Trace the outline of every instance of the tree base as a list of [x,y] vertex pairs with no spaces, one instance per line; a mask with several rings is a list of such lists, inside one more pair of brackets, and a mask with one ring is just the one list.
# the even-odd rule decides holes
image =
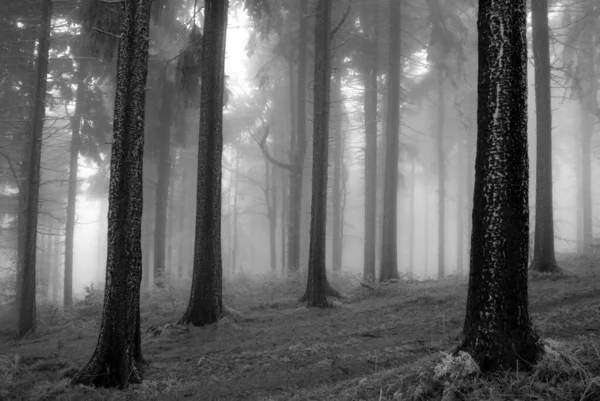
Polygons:
[[93,356],[88,363],[71,381],[72,386],[80,384],[95,387],[118,388],[122,389],[127,387],[129,383],[137,384],[141,383],[143,378],[142,373],[142,368],[143,360],[136,361],[134,358],[125,356],[118,360],[109,353],[103,359]]
[[[328,307],[332,307],[332,304],[327,300],[327,296],[330,296],[334,298],[339,299],[343,298],[342,294],[331,286],[328,282],[326,285],[326,291],[323,302],[318,302],[317,305],[307,305],[310,306],[321,307],[325,308]],[[303,296],[298,299],[298,302],[308,302],[309,295],[307,290]]]
[[542,261],[534,259],[531,264],[529,268],[530,271],[538,273],[555,274],[562,274],[563,272],[561,268],[558,265],[556,261]]

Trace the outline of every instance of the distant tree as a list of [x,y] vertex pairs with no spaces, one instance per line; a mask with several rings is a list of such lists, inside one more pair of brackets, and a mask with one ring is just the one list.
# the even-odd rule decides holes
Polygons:
[[478,131],[470,274],[463,342],[461,348],[472,355],[482,370],[515,369],[535,362],[540,351],[539,339],[533,328],[528,309],[527,274],[529,227],[528,218],[527,87],[526,0],[484,0],[479,3],[478,27],[479,31],[478,114]]
[[538,272],[551,273],[561,272],[555,259],[554,243],[553,204],[552,175],[552,121],[550,75],[550,65],[548,13],[548,0],[531,0],[533,48],[535,72],[536,124],[537,145],[536,170],[536,191],[535,236],[533,260],[531,265],[531,269]]
[[105,298],[98,343],[90,360],[73,379],[73,383],[107,387],[125,387],[130,383],[142,382],[141,364],[142,360],[139,299],[142,270],[141,238],[142,196],[143,183],[142,178],[146,84],[148,68],[150,0],[124,0],[122,4],[120,36],[117,53],[117,75],[109,192],[108,231],[108,247]]
[[221,170],[223,139],[223,104],[225,51],[228,5],[228,1],[214,0],[206,0],[205,5],[204,35],[202,41],[202,64],[201,81],[200,126],[198,152],[197,203],[192,287],[188,306],[179,323],[200,326],[217,322],[223,316],[222,289],[221,217]]
[[383,217],[381,266],[380,271],[380,281],[399,278],[397,263],[397,206],[399,147],[400,103],[400,26],[399,22],[401,17],[400,8],[400,2],[396,0],[389,0],[389,23],[390,27],[389,44],[389,65],[387,86],[388,94],[385,171]]
[[326,232],[327,210],[327,197],[329,121],[331,69],[330,45],[331,37],[331,10],[332,0],[318,0],[317,13],[315,31],[315,69],[314,92],[313,145],[313,166],[309,261],[308,268],[308,277],[306,291],[300,301],[306,301],[308,307],[326,307],[330,306],[327,295],[339,297],[339,293],[330,286],[326,274]]
[[334,87],[332,91],[334,98],[334,115],[335,113],[333,145],[334,146],[333,159],[333,180],[332,199],[333,219],[332,233],[333,237],[332,242],[332,270],[339,273],[342,269],[343,245],[343,224],[342,185],[343,176],[342,171],[344,167],[344,156],[343,152],[344,142],[342,127],[343,99],[342,90],[342,71],[339,61],[334,74]]
[[42,6],[41,23],[38,29],[37,65],[35,87],[35,101],[33,114],[32,129],[29,139],[29,148],[25,164],[28,168],[28,182],[25,190],[26,218],[23,236],[23,257],[19,311],[18,335],[20,339],[30,331],[35,330],[36,322],[36,265],[38,217],[42,140],[45,118],[49,44],[50,40],[52,9],[52,0],[43,0]]

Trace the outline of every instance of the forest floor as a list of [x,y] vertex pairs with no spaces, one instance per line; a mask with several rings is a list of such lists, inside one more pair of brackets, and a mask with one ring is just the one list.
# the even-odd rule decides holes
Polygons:
[[[458,343],[463,322],[467,288],[467,280],[451,279],[441,281],[389,283],[369,289],[360,286],[357,279],[346,275],[330,280],[346,295],[332,310],[308,309],[294,300],[304,289],[302,278],[290,279],[239,276],[225,284],[225,303],[236,311],[214,326],[199,328],[172,325],[183,311],[189,289],[182,286],[142,294],[142,331],[143,353],[148,362],[143,383],[122,391],[68,386],[69,379],[88,359],[95,348],[102,305],[101,295],[93,291],[68,314],[51,306],[40,307],[37,332],[20,341],[13,340],[15,323],[0,315],[0,400],[389,400],[411,399],[405,394],[405,382],[419,380],[423,367],[440,358]],[[595,263],[570,257],[561,261],[566,274],[560,277],[537,275],[530,280],[530,310],[537,330],[561,355],[553,359],[544,358],[543,365],[529,373],[505,373],[471,380],[468,391],[457,389],[454,400],[600,400],[600,274],[594,272]],[[421,399],[441,399],[441,395],[429,397],[420,387]]]

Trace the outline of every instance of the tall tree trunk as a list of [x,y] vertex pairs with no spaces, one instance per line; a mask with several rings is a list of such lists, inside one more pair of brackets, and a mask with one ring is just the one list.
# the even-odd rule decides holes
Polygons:
[[60,302],[61,282],[63,285],[62,291],[64,295],[64,280],[61,280],[62,276],[61,274],[62,258],[62,238],[57,219],[52,218],[50,221],[49,232],[49,251],[48,253],[49,259],[46,264],[52,278],[54,291],[53,297],[53,301],[57,306]]
[[72,135],[70,148],[69,171],[69,180],[66,215],[65,263],[64,266],[64,291],[63,300],[65,308],[71,307],[73,303],[73,273],[74,241],[76,210],[78,166],[78,159],[81,140],[80,133],[82,114],[85,98],[85,79],[87,75],[88,65],[87,61],[82,59],[77,67],[76,81],[77,81],[76,103],[74,114],[71,119],[71,127]]
[[437,149],[438,175],[438,279],[443,279],[445,276],[445,175],[445,168],[444,145],[443,137],[444,135],[445,113],[445,98],[443,70],[440,66],[438,73],[438,104],[437,127],[437,141],[436,145]]
[[155,285],[163,288],[166,272],[165,260],[166,242],[167,218],[170,179],[171,173],[171,157],[170,153],[171,133],[171,125],[173,118],[173,84],[168,80],[166,68],[164,68],[162,74],[161,82],[162,86],[161,90],[160,123],[160,137],[158,147],[158,156],[156,166],[156,173],[157,181],[155,191],[155,198],[156,202],[155,209],[154,252],[154,267],[153,274]]
[[330,63],[331,19],[331,0],[319,0],[315,28],[315,65],[314,98],[313,141],[312,197],[310,231],[310,242],[308,276],[306,291],[302,300],[307,302],[307,307],[326,307],[331,306],[326,295],[339,296],[339,293],[329,286],[326,274],[326,236],[327,200],[328,155],[330,92],[331,67]]
[[535,362],[540,350],[539,340],[533,329],[528,310],[527,270],[529,234],[527,126],[527,71],[526,0],[496,0],[480,2],[478,24],[479,37],[478,106],[478,133],[471,255],[471,264],[463,343],[460,347],[472,355],[482,370],[512,369]]
[[364,159],[365,169],[365,215],[363,277],[363,281],[375,281],[376,275],[376,250],[377,188],[377,99],[378,89],[377,78],[378,74],[377,61],[378,25],[376,11],[370,12],[371,5],[363,1],[361,24],[363,28],[364,36],[362,53],[363,57],[364,97],[365,143]]
[[238,237],[238,204],[239,170],[239,165],[240,153],[236,150],[236,158],[235,171],[233,193],[233,217],[232,238],[231,240],[232,244],[231,251],[232,249],[231,264],[231,273],[235,273],[237,270]]
[[410,279],[414,279],[414,259],[415,233],[416,229],[415,220],[415,213],[416,191],[415,193],[416,182],[415,169],[416,159],[414,155],[411,155],[410,158],[411,165],[410,190],[409,219],[409,250],[408,267],[407,271]]
[[430,232],[429,211],[430,210],[429,206],[429,197],[427,177],[425,177],[423,185],[425,195],[424,206],[425,222],[424,245],[424,276],[423,276],[426,281],[429,277],[428,272],[429,262],[429,258],[430,248],[429,250],[430,242],[429,237]]
[[282,275],[285,275],[286,271],[286,242],[287,238],[286,237],[287,221],[286,217],[288,214],[289,197],[288,194],[288,176],[285,170],[281,169],[281,195],[282,201],[281,214],[280,218],[281,222],[280,226],[281,228],[280,232],[281,238],[281,261]]
[[299,13],[300,25],[298,45],[299,45],[298,52],[297,93],[296,114],[295,118],[296,122],[295,142],[291,149],[292,164],[294,167],[290,175],[290,197],[288,227],[288,272],[297,272],[300,265],[300,249],[302,210],[303,170],[307,145],[306,130],[306,91],[307,49],[307,0],[299,0]]
[[465,226],[464,217],[464,212],[465,208],[464,201],[465,184],[464,169],[464,160],[465,146],[462,140],[459,139],[457,146],[457,169],[456,173],[457,183],[457,193],[456,202],[457,200],[456,229],[457,244],[456,253],[456,274],[461,277],[464,275],[464,224]]
[[339,63],[335,73],[334,100],[335,98],[334,109],[335,118],[334,127],[334,150],[332,204],[333,212],[333,225],[332,229],[333,233],[332,248],[332,270],[337,273],[340,273],[342,269],[342,215],[341,190],[342,170],[344,161],[342,149],[343,145],[342,120],[343,106],[342,83],[341,79],[342,73]]
[[386,133],[386,149],[384,195],[381,264],[380,281],[399,278],[397,256],[397,216],[399,141],[399,130],[400,118],[399,114],[400,104],[400,43],[400,2],[396,0],[390,0],[389,20],[390,26],[390,38],[388,84],[388,109]]
[[143,180],[144,116],[147,74],[148,70],[148,44],[151,0],[125,0],[122,7],[120,37],[118,48],[117,77],[109,191],[108,236],[108,249],[105,298],[98,342],[92,357],[82,370],[73,378],[73,382],[95,386],[124,388],[130,383],[142,382],[141,366],[142,360],[139,299],[142,270],[141,225],[143,202]]
[[267,208],[267,215],[269,227],[269,243],[270,267],[272,272],[275,273],[277,269],[276,240],[277,220],[276,199],[275,180],[274,182],[275,175],[273,170],[274,168],[269,161],[265,159],[265,179],[266,189],[265,193]]
[[28,180],[26,194],[26,201],[27,219],[25,223],[23,241],[23,260],[19,309],[18,337],[21,338],[31,331],[35,330],[36,324],[36,275],[37,231],[41,157],[43,132],[45,117],[45,105],[48,63],[49,42],[50,38],[52,6],[51,0],[43,0],[41,22],[38,32],[37,69],[35,103],[34,107],[32,132],[30,138],[28,162]]
[[536,201],[535,224],[535,238],[533,259],[531,269],[535,271],[547,273],[556,273],[560,271],[555,258],[554,241],[553,210],[552,167],[552,128],[550,74],[549,36],[548,17],[548,0],[531,0],[533,47],[535,70],[536,122],[537,145],[536,150]]
[[204,34],[202,42],[202,61],[203,59],[200,114],[200,127],[198,151],[197,202],[194,254],[194,263],[192,287],[188,307],[179,323],[200,326],[217,322],[223,315],[222,286],[221,221],[221,172],[223,137],[222,125],[223,113],[224,74],[228,3],[220,0],[206,0]]

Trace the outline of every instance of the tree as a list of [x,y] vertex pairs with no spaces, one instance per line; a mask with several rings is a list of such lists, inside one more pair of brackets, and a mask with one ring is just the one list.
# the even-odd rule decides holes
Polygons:
[[206,0],[205,5],[204,34],[202,41],[202,57],[200,119],[200,126],[198,150],[198,161],[196,221],[192,286],[189,303],[183,317],[179,320],[179,324],[191,324],[200,326],[216,322],[223,316],[222,289],[221,220],[221,168],[223,141],[223,132],[222,128],[223,112],[225,46],[227,23],[228,2],[219,0]]
[[23,242],[23,253],[20,292],[18,334],[20,339],[35,328],[36,322],[36,266],[38,217],[42,139],[45,118],[47,73],[48,69],[48,57],[51,27],[52,5],[51,0],[44,0],[42,4],[42,11],[41,22],[38,32],[37,66],[35,88],[35,100],[32,125],[32,131],[30,136],[29,149],[25,165],[28,169],[28,181],[25,194],[26,204],[26,220],[24,225]]
[[104,304],[98,342],[91,359],[73,379],[73,383],[107,387],[125,387],[130,383],[142,382],[141,365],[142,361],[139,300],[142,271],[141,228],[143,184],[142,174],[144,136],[144,118],[147,74],[148,70],[148,43],[151,0],[125,0],[122,5],[120,35],[117,53],[117,75],[109,192],[108,233],[108,248]]
[[335,112],[334,132],[333,147],[334,145],[332,205],[333,212],[332,231],[333,236],[332,243],[332,270],[339,273],[342,269],[343,239],[342,230],[343,222],[342,197],[342,171],[344,163],[343,149],[344,145],[343,141],[342,124],[343,103],[342,86],[342,73],[339,61],[334,76],[334,87],[333,92],[335,99],[334,114]]
[[548,21],[548,0],[532,0],[531,8],[532,14],[532,29],[535,72],[535,79],[537,139],[536,154],[536,199],[534,252],[531,269],[538,272],[553,273],[560,272],[555,256],[554,245],[552,170],[552,120],[550,78],[549,32]]
[[478,31],[479,70],[478,75],[478,130],[470,274],[463,342],[461,348],[472,355],[483,371],[498,369],[512,369],[535,362],[540,350],[539,340],[533,328],[528,310],[527,273],[529,225],[528,218],[527,88],[526,0],[483,0],[479,2]]
[[329,285],[326,274],[326,236],[327,202],[328,154],[331,66],[330,47],[331,35],[331,0],[320,0],[318,4],[315,31],[315,77],[314,84],[313,161],[312,196],[310,228],[310,244],[309,253],[308,276],[306,291],[300,301],[307,301],[307,307],[330,307],[327,294],[338,297],[341,295]]
[[397,202],[399,149],[400,71],[400,2],[396,0],[390,0],[389,18],[390,30],[389,47],[388,99],[385,170],[383,217],[381,266],[380,271],[380,281],[399,278],[397,263]]
[[378,30],[377,11],[368,11],[372,6],[363,1],[361,21],[364,37],[363,50],[364,103],[365,149],[365,220],[364,247],[363,280],[375,280],[376,276],[375,262],[376,254],[375,248],[376,244],[377,186],[377,130],[378,66],[377,61]]

